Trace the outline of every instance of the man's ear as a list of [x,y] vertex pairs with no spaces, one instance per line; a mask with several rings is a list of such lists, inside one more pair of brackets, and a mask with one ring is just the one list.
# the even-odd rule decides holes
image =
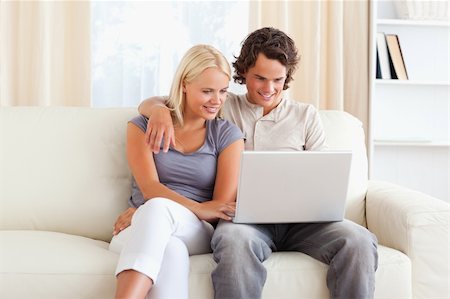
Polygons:
[[246,80],[247,74],[249,72],[244,72],[246,73],[239,74],[242,78],[242,84],[246,84]]

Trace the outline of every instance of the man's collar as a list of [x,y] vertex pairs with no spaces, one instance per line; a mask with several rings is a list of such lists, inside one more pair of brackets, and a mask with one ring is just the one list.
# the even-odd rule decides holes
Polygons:
[[[279,121],[281,111],[286,102],[286,100],[282,96],[280,103],[267,114],[268,115],[263,116],[264,120],[271,120],[277,122]],[[263,114],[263,108],[262,106],[251,103],[248,98],[248,92],[245,96],[245,102],[248,107],[253,111],[256,113],[260,113]]]

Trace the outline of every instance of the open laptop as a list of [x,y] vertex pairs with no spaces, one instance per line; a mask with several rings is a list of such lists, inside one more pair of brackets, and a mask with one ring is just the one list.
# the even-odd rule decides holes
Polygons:
[[274,151],[243,151],[242,156],[235,217],[232,222],[239,223],[286,223],[342,221],[344,214],[352,155],[350,151],[294,151],[290,152]]

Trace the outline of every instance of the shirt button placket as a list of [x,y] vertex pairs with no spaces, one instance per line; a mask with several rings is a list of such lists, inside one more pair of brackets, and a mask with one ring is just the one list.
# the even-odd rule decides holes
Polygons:
[[255,125],[254,132],[253,140],[254,146],[254,150],[258,150],[259,148],[259,144],[258,142],[259,138],[259,134],[258,130],[259,126],[259,121],[257,121]]

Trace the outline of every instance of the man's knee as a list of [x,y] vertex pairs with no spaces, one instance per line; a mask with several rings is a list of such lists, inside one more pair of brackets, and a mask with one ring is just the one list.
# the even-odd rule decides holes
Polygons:
[[378,257],[377,250],[378,242],[376,236],[369,231],[365,228],[356,224],[351,227],[343,237],[345,241],[344,244],[345,244],[346,252],[354,259],[364,260],[366,262],[373,261],[376,268],[377,258]]
[[212,248],[215,249],[221,247],[230,247],[234,248],[243,247],[250,242],[254,237],[252,231],[249,226],[244,225],[225,222],[219,224],[214,233],[212,239]]
[[221,223],[214,233],[211,244],[216,262],[225,256],[228,261],[239,260],[252,260],[256,257],[261,262],[268,258],[271,252],[271,249],[261,237],[259,232],[253,226],[230,223]]

